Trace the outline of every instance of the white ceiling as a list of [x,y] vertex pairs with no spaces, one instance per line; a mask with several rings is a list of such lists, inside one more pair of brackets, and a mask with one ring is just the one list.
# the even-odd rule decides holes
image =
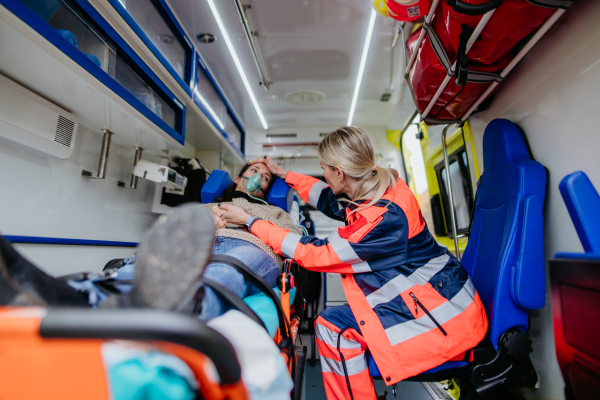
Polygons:
[[[252,8],[246,12],[259,36],[256,41],[269,77],[273,83],[268,91],[259,86],[260,78],[235,5],[235,0],[214,0],[230,36],[263,113],[270,128],[346,125],[357,76],[371,10],[371,2],[367,0],[243,0],[243,4],[249,4]],[[400,96],[399,85],[402,72],[400,44],[393,51],[391,45],[398,26],[397,21],[377,16],[354,118],[352,124],[384,128],[390,119]],[[197,44],[213,74],[248,129],[263,129],[220,33],[206,0],[169,0],[171,7],[194,41],[199,33],[212,33],[218,38],[213,44]],[[313,106],[292,105],[284,100],[287,95],[297,91],[317,91],[326,96],[324,100]],[[389,90],[393,76],[395,89],[389,102],[380,102],[381,95]]]

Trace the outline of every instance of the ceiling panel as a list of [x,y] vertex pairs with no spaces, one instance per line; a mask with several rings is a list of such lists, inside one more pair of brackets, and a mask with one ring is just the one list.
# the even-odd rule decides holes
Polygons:
[[[371,10],[371,2],[364,0],[247,0],[242,2],[252,7],[247,11],[253,30],[259,33],[255,39],[269,78],[273,83],[268,91],[259,85],[260,78],[235,5],[235,0],[214,0],[269,126],[333,126],[346,124],[355,85]],[[399,98],[401,50],[399,45],[393,51],[391,45],[398,25],[396,21],[377,16],[353,123],[384,128],[392,115]],[[201,54],[248,129],[261,129],[261,125],[209,8],[206,0],[169,0],[172,8],[193,39],[200,33],[213,33],[218,39],[212,44],[197,44]],[[285,101],[286,96],[297,91],[316,91],[324,96],[324,100],[314,105],[291,104]],[[389,102],[380,102],[383,93],[392,93]]]

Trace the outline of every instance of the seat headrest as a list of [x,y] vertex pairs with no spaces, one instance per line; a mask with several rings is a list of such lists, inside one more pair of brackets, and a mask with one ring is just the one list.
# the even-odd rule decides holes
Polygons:
[[585,252],[588,253],[600,253],[600,197],[587,175],[583,171],[578,171],[567,176],[560,182],[559,188],[579,237]]
[[521,132],[517,126],[509,120],[503,119],[495,119],[488,124],[485,130],[483,141],[484,172],[489,173],[498,169],[505,163],[521,159],[522,160],[531,160]]

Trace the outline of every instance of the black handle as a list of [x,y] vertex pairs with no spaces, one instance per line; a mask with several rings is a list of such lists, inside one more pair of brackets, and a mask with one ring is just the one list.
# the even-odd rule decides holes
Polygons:
[[455,12],[467,15],[474,16],[482,15],[500,6],[503,2],[503,0],[490,0],[485,3],[479,4],[472,4],[466,3],[460,0],[446,0],[447,3]]
[[241,374],[241,369],[234,348],[224,336],[197,319],[168,312],[155,310],[104,310],[54,309],[50,308],[40,324],[40,336],[46,338],[147,340],[168,342],[182,345],[200,352],[210,358],[215,366],[223,384],[233,384],[239,381]]
[[462,31],[459,38],[459,44],[457,52],[457,65],[455,75],[455,82],[456,86],[462,87],[466,84],[468,75],[469,65],[469,61],[466,55],[466,50],[467,44],[474,30],[469,26],[463,23],[461,27]]

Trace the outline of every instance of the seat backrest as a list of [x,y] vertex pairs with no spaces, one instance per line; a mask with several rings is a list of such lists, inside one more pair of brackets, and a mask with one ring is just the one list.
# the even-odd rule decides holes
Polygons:
[[567,176],[560,182],[559,188],[585,252],[600,254],[600,197],[586,174],[582,171],[578,171]]
[[[208,178],[201,191],[201,197],[202,203],[213,203],[215,198],[221,194],[233,181],[226,171],[218,170],[214,170]],[[294,193],[286,183],[284,180],[278,178],[273,184],[268,194],[267,199],[268,203],[281,208],[287,212],[290,212],[294,198]]]
[[509,328],[517,328],[525,332],[528,328],[528,310],[541,308],[545,303],[545,275],[543,229],[542,217],[546,186],[546,171],[542,165],[531,158],[519,128],[509,120],[495,119],[487,125],[483,139],[484,171],[480,179],[469,241],[461,261],[470,275],[486,310],[490,326],[490,341],[497,350],[499,336]]

